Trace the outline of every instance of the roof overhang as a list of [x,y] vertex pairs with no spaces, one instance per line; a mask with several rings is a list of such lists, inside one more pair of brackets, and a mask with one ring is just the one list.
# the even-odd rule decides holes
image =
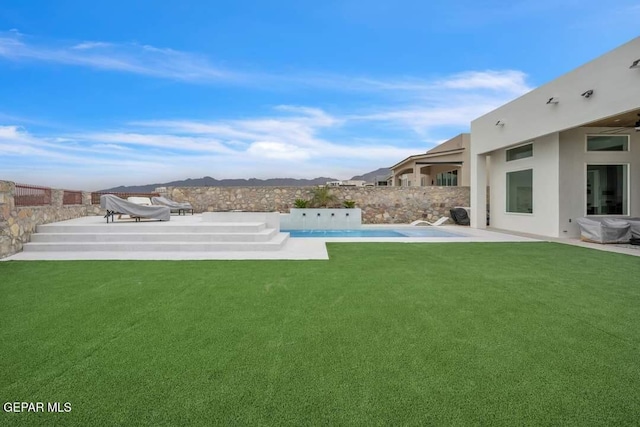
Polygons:
[[417,164],[415,165],[463,165],[463,161],[453,161],[439,162],[419,161],[415,163]]

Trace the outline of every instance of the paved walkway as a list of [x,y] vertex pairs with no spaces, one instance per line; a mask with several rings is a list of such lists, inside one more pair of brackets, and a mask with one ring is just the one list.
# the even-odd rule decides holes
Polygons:
[[507,232],[502,229],[489,229],[499,233],[507,233],[523,237],[528,237],[534,239],[582,247],[601,251],[617,253],[634,256],[640,256],[640,246],[628,244],[602,244],[583,241],[577,238],[555,238],[524,233]]

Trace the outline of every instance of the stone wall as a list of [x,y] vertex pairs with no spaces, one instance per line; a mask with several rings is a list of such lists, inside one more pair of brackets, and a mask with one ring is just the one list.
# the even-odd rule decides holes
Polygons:
[[[435,220],[443,216],[449,216],[449,209],[456,206],[470,206],[470,194],[469,187],[335,187],[330,189],[339,201],[353,200],[362,211],[362,219],[364,224],[408,223],[417,219]],[[246,211],[272,211],[287,212],[293,207],[296,199],[311,199],[315,187],[166,187],[155,190],[174,201],[189,202],[193,205],[196,212],[241,210]]]
[[[449,209],[456,206],[470,206],[470,192],[468,187],[336,187],[331,189],[338,201],[351,200],[362,210],[362,222],[366,224],[381,224],[408,223],[417,219],[435,220],[443,216],[449,216]],[[161,194],[176,201],[188,201],[193,205],[196,212],[210,212],[239,210],[253,212],[288,212],[294,205],[296,199],[312,199],[314,187],[169,187],[156,189]],[[20,251],[38,225],[90,215],[102,214],[99,206],[91,205],[91,193],[83,192],[81,205],[63,206],[63,190],[52,189],[51,205],[42,206],[16,207],[14,201],[15,183],[7,181],[0,181],[0,259]]]
[[91,193],[83,192],[83,205],[63,205],[63,190],[52,189],[51,205],[40,206],[16,207],[14,202],[15,184],[9,181],[0,181],[0,258],[6,257],[22,250],[23,244],[29,241],[31,234],[35,232],[37,225],[81,217],[99,213],[99,206],[91,206]]

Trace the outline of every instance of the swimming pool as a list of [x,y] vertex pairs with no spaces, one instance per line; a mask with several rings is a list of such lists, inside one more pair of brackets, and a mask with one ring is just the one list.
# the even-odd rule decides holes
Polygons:
[[290,233],[290,237],[295,238],[316,238],[364,238],[371,237],[375,238],[386,237],[392,238],[405,237],[435,237],[439,238],[458,237],[461,235],[450,232],[434,228],[422,228],[418,229],[363,229],[341,230],[281,230],[281,231]]

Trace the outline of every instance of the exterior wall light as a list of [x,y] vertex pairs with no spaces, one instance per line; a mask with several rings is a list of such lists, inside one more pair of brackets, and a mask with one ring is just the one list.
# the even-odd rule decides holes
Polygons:
[[593,94],[595,92],[591,89],[589,89],[580,95],[586,98],[590,98]]

